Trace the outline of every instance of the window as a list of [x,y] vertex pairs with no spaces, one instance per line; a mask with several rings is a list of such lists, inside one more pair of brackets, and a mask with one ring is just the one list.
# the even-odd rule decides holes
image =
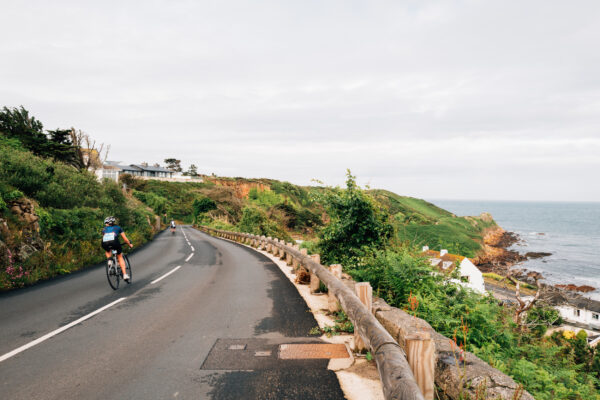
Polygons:
[[599,320],[600,318],[599,314],[595,313],[592,314],[592,319],[597,320]]
[[578,317],[580,316],[580,311],[579,309],[575,309],[574,311],[574,315]]

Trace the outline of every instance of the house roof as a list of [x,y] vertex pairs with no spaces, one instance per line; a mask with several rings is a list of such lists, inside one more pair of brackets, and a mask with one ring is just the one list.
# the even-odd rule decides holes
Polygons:
[[[460,262],[464,257],[454,255],[450,254],[445,254],[444,256],[440,256],[440,252],[431,250],[428,250],[422,253],[423,256],[428,258],[433,266],[435,266],[440,270],[444,272],[452,272],[456,267],[456,261]],[[447,266],[444,269],[444,263]],[[450,263],[450,266],[447,264]]]
[[122,168],[118,167],[120,166],[108,164],[105,164],[101,167],[106,170],[111,170],[115,169],[117,170],[121,170]]
[[151,166],[135,165],[131,165],[138,168],[142,170],[156,172],[161,172],[172,173],[174,172],[170,170],[162,167]]
[[128,171],[141,171],[142,169],[137,167],[133,165],[114,165],[117,167],[121,169],[121,170]]
[[575,298],[569,299],[568,303],[570,306],[595,312],[600,313],[600,302],[580,296]]

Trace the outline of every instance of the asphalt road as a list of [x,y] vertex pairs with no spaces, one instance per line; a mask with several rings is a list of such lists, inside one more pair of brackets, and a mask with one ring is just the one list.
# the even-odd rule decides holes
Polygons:
[[[167,232],[160,233],[151,244],[130,255],[134,282],[115,291],[108,286],[103,265],[26,289],[0,296],[0,399],[342,399],[343,395],[335,374],[326,369],[327,360],[277,360],[277,346],[282,343],[311,342],[308,332],[317,323],[292,284],[268,258],[245,247],[206,235],[189,227],[180,227],[174,236]],[[177,270],[152,284],[179,266]]]

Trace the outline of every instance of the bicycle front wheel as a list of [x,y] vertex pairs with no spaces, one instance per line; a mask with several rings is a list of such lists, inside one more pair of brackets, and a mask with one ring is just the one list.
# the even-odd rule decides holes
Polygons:
[[129,284],[131,284],[132,280],[132,275],[131,266],[129,261],[127,255],[123,254],[123,256],[125,263],[126,267],[126,271],[129,276],[129,280],[126,282]]
[[113,290],[117,290],[119,286],[120,276],[119,272],[117,270],[118,264],[113,260],[108,260],[113,262],[107,262],[106,267],[106,271],[107,277],[109,284]]

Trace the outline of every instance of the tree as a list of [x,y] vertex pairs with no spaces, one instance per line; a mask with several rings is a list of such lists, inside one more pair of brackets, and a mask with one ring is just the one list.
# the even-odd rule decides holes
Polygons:
[[164,160],[165,163],[167,168],[174,172],[182,172],[181,162],[182,161],[174,158],[168,158]]
[[57,129],[53,131],[47,131],[46,135],[43,130],[43,124],[32,116],[30,116],[28,111],[22,107],[10,109],[5,106],[0,113],[0,132],[6,136],[18,139],[26,148],[36,155],[47,158],[52,158],[70,165],[77,166],[77,151],[71,139],[69,130]]
[[198,176],[197,167],[196,165],[192,164],[191,164],[187,172],[184,173],[184,175],[186,175],[194,177]]
[[200,216],[205,213],[212,210],[216,209],[217,207],[216,203],[212,199],[205,197],[199,199],[195,199],[192,206],[194,213],[194,220],[197,221]]
[[19,108],[10,109],[5,106],[0,113],[0,132],[6,136],[16,138],[29,150],[36,155],[44,157],[48,157],[48,139],[43,130],[43,124],[33,116],[30,116],[28,111],[22,106]]
[[325,262],[341,262],[363,256],[368,249],[374,250],[384,248],[388,241],[394,235],[394,228],[388,221],[388,216],[377,204],[371,196],[357,185],[355,177],[347,170],[346,190],[342,190],[338,188],[329,190],[324,196],[323,203],[331,220],[329,224],[321,230],[319,246]]
[[98,143],[87,134],[81,130],[76,130],[75,128],[71,128],[70,133],[71,140],[76,149],[76,160],[78,168],[82,170],[90,170],[94,171],[102,167],[108,156],[110,145],[106,145],[103,143]]
[[57,129],[53,131],[48,131],[49,140],[47,144],[49,153],[57,160],[78,167],[77,151],[71,140],[70,130],[61,129]]
[[515,297],[518,303],[515,309],[513,320],[516,325],[522,330],[526,329],[526,321],[527,311],[531,309],[541,296],[542,292],[542,288],[538,281],[541,277],[541,275],[536,273],[530,275],[534,279],[537,290],[535,294],[532,298],[526,300],[521,297],[521,282],[514,276],[514,272],[510,270],[506,278],[515,285]]

